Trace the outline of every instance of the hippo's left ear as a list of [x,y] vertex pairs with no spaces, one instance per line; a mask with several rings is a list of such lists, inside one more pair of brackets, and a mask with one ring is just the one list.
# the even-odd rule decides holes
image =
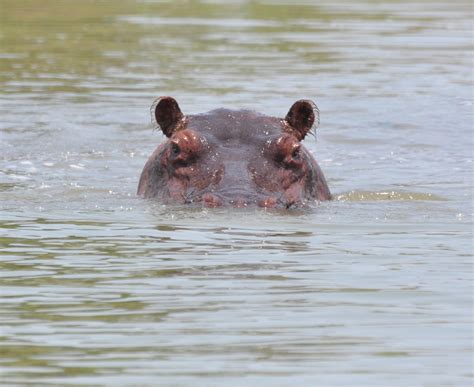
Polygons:
[[151,108],[152,118],[159,126],[163,132],[167,137],[171,137],[176,131],[181,129],[185,124],[185,116],[181,111],[179,106],[176,100],[171,97],[165,96],[159,98],[155,100]]
[[314,124],[319,125],[319,109],[313,101],[309,100],[298,100],[291,107],[285,118],[286,126],[285,130],[291,132],[299,141],[303,140],[308,132],[310,131]]

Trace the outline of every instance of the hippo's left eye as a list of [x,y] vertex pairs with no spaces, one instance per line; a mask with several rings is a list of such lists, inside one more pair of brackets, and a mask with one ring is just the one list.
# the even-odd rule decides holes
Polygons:
[[297,148],[293,149],[291,156],[293,159],[298,160],[300,157],[301,156],[300,147],[295,147]]

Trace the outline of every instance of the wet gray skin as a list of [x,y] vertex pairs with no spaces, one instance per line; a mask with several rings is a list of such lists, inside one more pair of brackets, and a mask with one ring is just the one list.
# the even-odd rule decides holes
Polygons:
[[183,115],[176,101],[170,97],[161,97],[152,105],[152,112],[163,133],[169,138],[159,145],[144,167],[139,183],[138,194],[146,198],[156,198],[166,203],[199,204],[208,207],[219,207],[223,206],[244,207],[251,206],[288,208],[305,206],[311,203],[330,199],[331,195],[324,176],[316,161],[301,142],[317,121],[319,112],[315,104],[307,99],[295,102],[284,119],[266,116],[252,111],[219,109],[207,113],[188,116]]

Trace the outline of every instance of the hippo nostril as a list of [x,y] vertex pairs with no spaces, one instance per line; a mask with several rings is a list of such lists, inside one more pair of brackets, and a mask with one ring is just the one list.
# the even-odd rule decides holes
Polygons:
[[238,208],[243,208],[248,206],[248,201],[241,197],[237,197],[237,198],[230,200],[229,202],[233,207]]
[[277,206],[277,198],[273,196],[270,196],[259,200],[258,202],[258,206],[266,208],[273,208]]
[[202,198],[204,206],[211,208],[214,208],[222,206],[222,200],[215,195],[214,195],[210,193],[207,193],[202,196]]

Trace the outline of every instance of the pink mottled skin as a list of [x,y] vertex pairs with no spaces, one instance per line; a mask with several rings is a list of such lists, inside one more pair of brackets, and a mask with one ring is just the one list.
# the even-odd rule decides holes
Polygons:
[[152,110],[156,121],[168,139],[159,145],[145,164],[138,187],[138,195],[147,198],[156,198],[165,203],[196,204],[211,208],[224,206],[240,208],[251,206],[270,208],[280,208],[301,207],[318,201],[331,200],[331,195],[324,176],[316,161],[301,142],[319,119],[317,106],[309,100],[300,100],[294,103],[284,119],[268,116],[251,111],[219,109],[203,114],[184,116],[174,98],[161,96],[153,105]]

